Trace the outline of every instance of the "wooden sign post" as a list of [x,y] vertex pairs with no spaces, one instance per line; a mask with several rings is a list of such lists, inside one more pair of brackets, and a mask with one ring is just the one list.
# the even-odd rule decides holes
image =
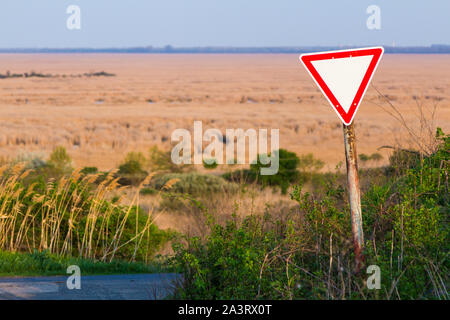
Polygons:
[[345,150],[347,173],[347,177],[349,197],[350,212],[351,216],[353,239],[356,267],[355,273],[359,273],[361,267],[364,260],[362,252],[364,243],[364,239],[362,223],[362,217],[360,197],[360,192],[357,161],[357,154],[355,140],[355,135],[354,124],[347,125],[343,124]]

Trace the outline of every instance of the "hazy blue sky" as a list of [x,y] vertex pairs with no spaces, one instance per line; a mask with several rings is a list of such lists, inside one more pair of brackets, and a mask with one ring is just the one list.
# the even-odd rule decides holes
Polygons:
[[[0,47],[98,47],[161,46],[169,44],[175,46],[284,46],[393,44],[401,46],[412,45],[450,44],[450,0],[242,0],[58,0],[0,0]],[[66,27],[66,9],[71,3],[81,7],[81,30],[69,31]],[[368,30],[366,26],[366,8],[373,3],[381,8],[381,30]]]

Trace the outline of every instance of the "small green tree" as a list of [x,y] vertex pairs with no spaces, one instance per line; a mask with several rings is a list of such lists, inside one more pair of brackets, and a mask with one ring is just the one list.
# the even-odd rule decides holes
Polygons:
[[132,151],[132,152],[127,153],[123,161],[123,163],[128,163],[126,162],[134,161],[138,163],[143,168],[145,168],[147,166],[147,162],[148,162],[145,156],[142,152],[136,152]]
[[313,153],[308,153],[310,154],[302,155],[299,158],[299,169],[301,173],[301,176],[304,181],[311,180],[312,180],[313,175],[319,171],[321,169],[322,169],[325,164],[322,160],[314,158]]
[[62,173],[63,174],[72,171],[72,160],[70,156],[68,154],[65,148],[61,146],[57,146],[50,155],[49,159],[47,163],[47,164],[55,169],[58,173]]
[[370,160],[372,158],[369,155],[362,153],[358,155],[359,160],[364,164]]
[[383,156],[381,154],[377,153],[373,153],[370,157],[370,159],[376,162],[378,162],[382,160],[383,158]]
[[251,175],[255,175],[260,183],[261,183],[265,186],[267,185],[276,186],[280,186],[283,194],[286,194],[290,183],[298,181],[300,174],[297,168],[300,162],[300,160],[297,155],[293,152],[288,151],[284,149],[280,149],[273,152],[278,154],[279,160],[279,168],[278,172],[274,175],[261,175],[261,167],[270,167],[271,164],[261,164],[261,159],[262,155],[259,155],[256,163],[250,165],[250,169]]
[[144,180],[148,173],[142,168],[141,163],[136,160],[130,159],[120,165],[117,174],[120,178],[119,183],[123,185],[138,185]]
[[149,151],[148,166],[152,172],[159,171],[171,172],[175,173],[179,173],[183,172],[186,166],[184,165],[178,165],[173,163],[171,157],[171,153],[160,150],[157,146],[153,146]]

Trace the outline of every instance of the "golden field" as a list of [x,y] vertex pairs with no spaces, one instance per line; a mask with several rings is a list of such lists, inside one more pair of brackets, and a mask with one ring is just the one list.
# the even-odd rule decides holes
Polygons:
[[[66,274],[66,264],[83,266],[83,275],[94,263],[102,274],[107,261],[113,273],[134,272],[121,262],[138,262],[148,264],[152,271],[180,273],[183,279],[175,284],[173,299],[267,299],[448,299],[448,265],[448,184],[450,125],[450,55],[385,55],[356,117],[355,126],[360,169],[358,197],[348,197],[348,179],[345,173],[342,124],[295,55],[277,54],[190,54],[80,54],[0,55],[0,275]],[[244,165],[194,166],[178,167],[170,161],[171,135],[177,127],[193,131],[194,121],[202,121],[204,130],[215,127],[225,134],[226,129],[279,129],[280,148],[295,152],[280,152],[280,175],[269,177],[260,175],[257,165],[246,171],[235,170]],[[363,274],[366,266],[381,266],[383,290],[373,291]]]
[[[23,73],[31,71],[61,75],[53,78],[16,78],[0,79],[0,157],[11,159],[24,152],[39,152],[47,156],[56,145],[65,146],[74,161],[74,167],[95,166],[102,170],[115,169],[128,151],[146,151],[150,146],[157,145],[167,150],[171,147],[170,136],[175,128],[193,129],[193,120],[203,120],[203,130],[216,127],[224,132],[226,128],[278,128],[280,132],[280,146],[299,154],[312,153],[327,164],[323,170],[331,170],[344,158],[342,128],[336,115],[299,62],[296,55],[243,54],[235,55],[213,55],[65,54],[1,54],[0,59],[0,73]],[[374,88],[386,96],[401,113],[410,127],[419,135],[427,134],[426,126],[421,129],[420,110],[427,116],[437,106],[433,124],[442,127],[446,133],[450,130],[450,55],[385,55],[355,119],[358,152],[368,154],[379,152],[385,157],[379,164],[387,161],[388,149],[376,150],[383,145],[400,145],[404,147],[415,147],[410,136],[397,120],[383,109],[390,110],[389,104]],[[116,77],[71,77],[74,75],[100,71],[115,73]]]

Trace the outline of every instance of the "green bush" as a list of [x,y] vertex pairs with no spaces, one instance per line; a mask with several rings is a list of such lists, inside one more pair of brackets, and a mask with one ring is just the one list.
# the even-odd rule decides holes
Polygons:
[[[26,186],[32,183],[43,185],[50,179],[58,179],[69,174],[73,171],[71,158],[64,147],[59,146],[54,148],[48,159],[49,160],[44,160],[40,154],[33,153],[23,154],[19,155],[16,159],[8,164],[12,167],[20,163],[24,164],[24,169],[31,170],[28,176],[23,181]],[[8,173],[11,170],[7,170]]]
[[270,186],[275,186],[280,187],[283,194],[286,194],[290,184],[298,182],[300,177],[300,173],[297,169],[300,163],[299,157],[293,152],[282,149],[273,152],[278,153],[279,161],[279,168],[277,173],[273,175],[261,175],[261,168],[270,167],[270,164],[262,164],[260,158],[267,155],[258,155],[258,158],[256,162],[250,165],[250,169],[241,169],[226,173],[221,176],[228,181],[235,181],[247,183],[251,183],[255,182],[262,185],[263,187]]
[[203,167],[207,169],[213,169],[217,168],[218,164],[216,160],[217,159],[206,159],[204,160],[203,161]]
[[367,155],[363,153],[362,153],[358,155],[359,160],[364,163],[370,160],[370,156]]
[[[173,238],[174,234],[172,232],[159,229],[155,224],[151,224],[149,227],[145,237],[140,238],[136,238],[136,230],[142,230],[145,226],[148,220],[148,216],[141,207],[133,206],[130,210],[123,229],[121,232],[121,236],[120,241],[125,245],[115,254],[114,258],[120,260],[144,261],[146,262],[155,255],[156,252],[166,243]],[[123,215],[117,214],[110,216],[106,222],[101,215],[98,219],[97,222],[98,227],[106,223],[109,225],[109,233],[113,235],[116,231],[117,225],[124,222]],[[92,235],[96,241],[100,241],[102,235],[97,233]],[[86,223],[87,216],[81,219],[80,224],[83,225]],[[84,230],[80,230],[79,234],[81,238],[84,234]]]
[[158,193],[159,192],[155,189],[150,187],[145,187],[140,190],[140,194],[145,195],[153,195]]
[[416,167],[420,164],[420,159],[421,157],[419,152],[413,150],[399,149],[395,149],[389,158],[389,166],[387,169],[389,174],[396,174],[397,176],[402,175],[409,169]]
[[[179,293],[179,298],[186,299],[253,299],[257,297],[260,280],[260,268],[265,256],[276,244],[276,238],[274,234],[261,232],[259,223],[254,217],[246,219],[239,228],[234,221],[229,221],[225,227],[216,224],[204,243],[200,238],[189,238],[189,246],[185,248],[178,244],[174,246],[177,265],[184,273],[185,281],[183,289]],[[262,299],[265,295],[265,291],[270,284],[264,281]]]
[[47,164],[53,167],[56,171],[61,173],[62,174],[66,174],[72,171],[73,170],[71,166],[72,161],[70,156],[68,155],[66,150],[64,147],[58,146],[53,151],[50,155],[49,160],[48,158]]
[[302,181],[305,182],[309,180],[312,180],[314,174],[315,174],[324,167],[324,163],[325,164],[322,160],[314,158],[313,154],[310,153],[305,155],[301,155],[299,158],[299,163],[298,165]]
[[134,151],[127,153],[123,161],[123,163],[136,162],[140,164],[138,165],[142,168],[145,168],[147,165],[147,160],[142,152],[132,152]]
[[42,158],[45,156],[41,155],[43,154],[30,152],[31,153],[22,153],[20,154],[11,162],[8,164],[13,165],[19,163],[25,163],[25,168],[28,169],[37,170],[43,168],[47,166],[47,161]]
[[381,154],[377,153],[372,153],[371,157],[370,155],[370,160],[372,160],[376,162],[380,161],[384,158],[383,157]]
[[149,153],[148,163],[149,167],[152,172],[167,172],[180,173],[186,170],[187,165],[180,165],[174,164],[171,158],[171,152],[165,152],[161,150],[156,146],[150,148]]
[[130,159],[120,165],[117,174],[120,178],[119,183],[123,185],[138,185],[146,178],[148,174],[142,167],[141,163],[134,159]]
[[450,233],[449,225],[450,203],[448,177],[450,154],[450,137],[438,129],[437,138],[441,143],[434,154],[399,162],[393,164],[403,175],[387,175],[382,185],[373,184],[362,196],[363,224],[365,236],[364,254],[365,266],[376,265],[381,268],[381,290],[368,290],[364,282],[367,278],[364,267],[359,275],[354,273],[355,269],[349,208],[341,186],[331,182],[323,192],[314,194],[302,191],[301,187],[294,187],[290,197],[298,203],[298,209],[281,219],[267,214],[263,217],[251,216],[242,220],[235,217],[224,226],[211,219],[209,223],[209,231],[204,237],[186,237],[185,241],[174,244],[175,255],[174,264],[184,275],[184,283],[176,297],[186,299],[448,299]]
[[382,155],[378,153],[374,153],[370,155],[367,155],[363,153],[362,153],[358,155],[359,159],[362,163],[365,163],[369,161],[373,161],[377,162],[383,159]]
[[172,193],[183,194],[187,194],[193,196],[207,196],[211,193],[226,192],[235,192],[239,188],[235,184],[228,182],[221,177],[209,174],[203,174],[192,172],[190,173],[176,173],[166,174],[156,178],[152,181],[152,185],[157,189],[161,189],[169,180],[178,179],[178,181],[174,184],[170,190]]
[[84,167],[80,172],[83,174],[87,175],[88,174],[94,174],[98,173],[98,168],[96,167]]
[[115,259],[147,261],[173,236],[173,232],[160,230],[153,222],[151,217],[139,207],[121,204],[115,193],[118,189],[116,180],[110,175],[99,185],[94,184],[90,177],[74,173],[70,176],[64,176],[58,180],[44,181],[40,180],[30,183],[26,186],[23,179],[28,171],[18,172],[16,167],[16,172],[1,178],[0,183],[2,190],[0,197],[1,216],[0,225],[0,250],[22,251],[35,249],[46,250],[53,254],[94,259],[99,259],[103,261]]
[[93,260],[70,257],[64,257],[52,254],[47,251],[40,252],[36,250],[30,253],[0,251],[0,276],[38,276],[67,275],[67,268],[71,265],[78,265],[82,271],[83,275],[102,274],[122,274],[151,273],[160,271],[161,266],[154,264],[151,265],[142,263],[133,262],[133,263],[116,260],[109,262],[102,262]]

